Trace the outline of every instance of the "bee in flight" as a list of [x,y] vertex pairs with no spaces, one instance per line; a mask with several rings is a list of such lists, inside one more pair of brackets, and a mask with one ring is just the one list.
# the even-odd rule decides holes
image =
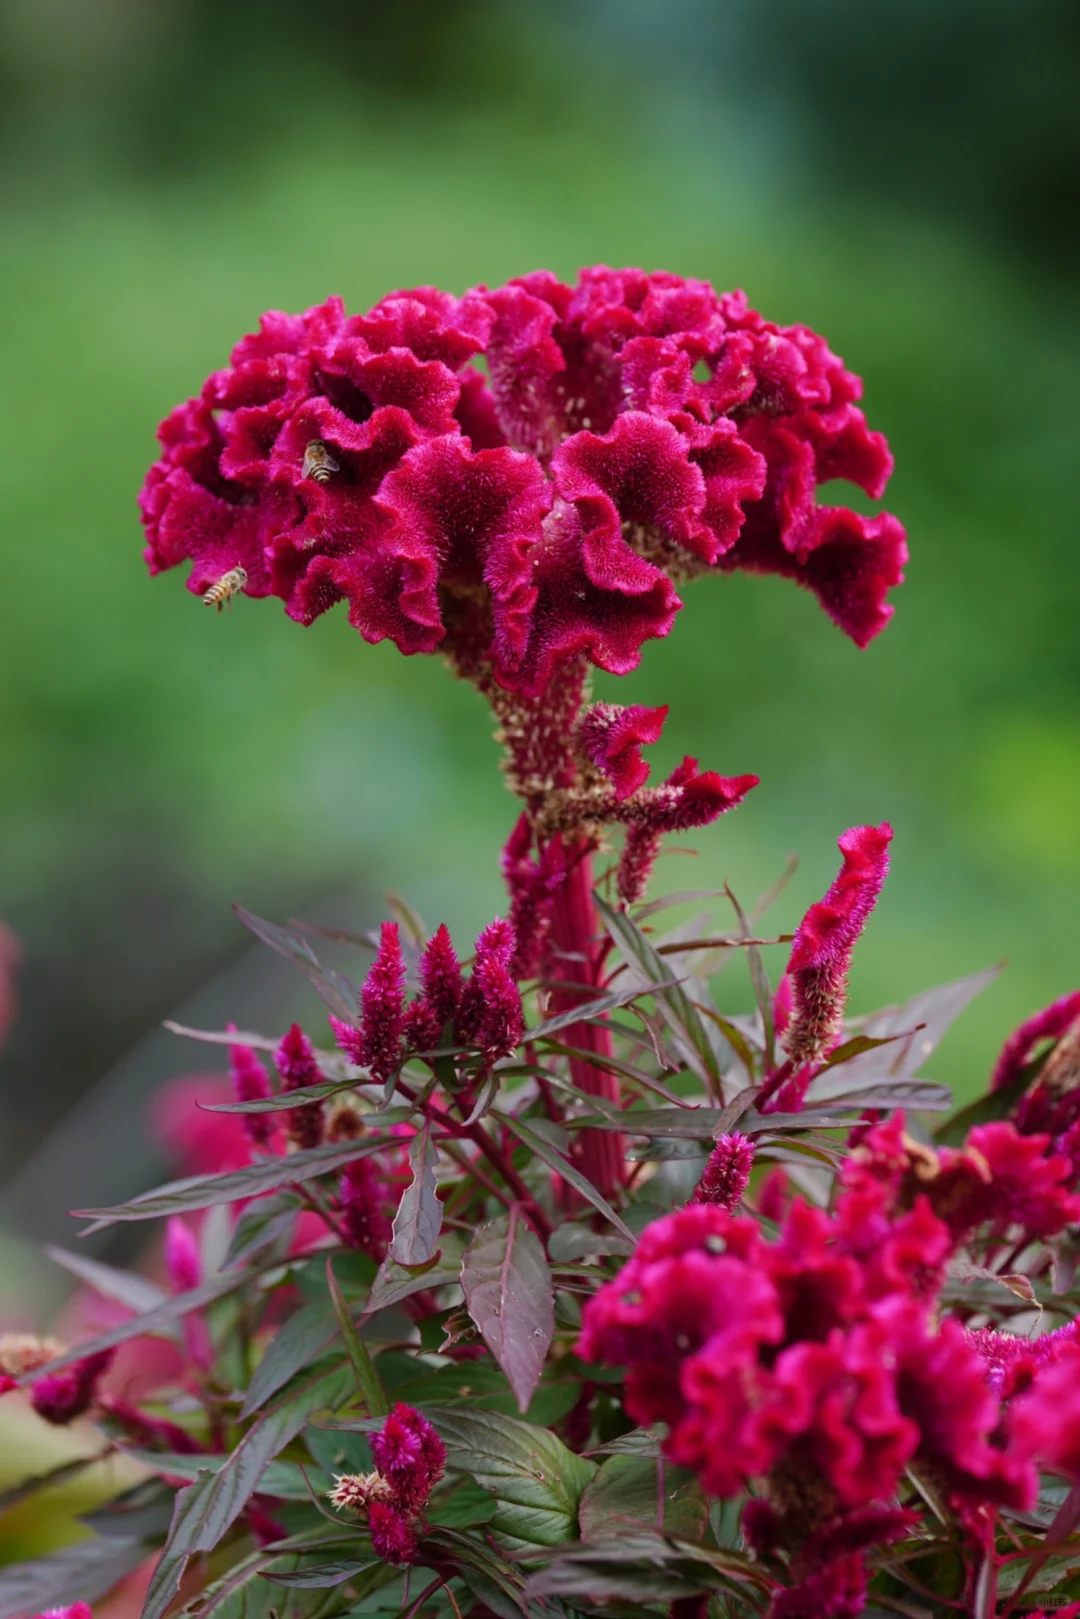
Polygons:
[[203,603],[208,606],[216,606],[219,612],[228,604],[231,611],[231,599],[245,588],[249,576],[243,567],[237,566],[222,575],[203,595]]
[[321,484],[329,482],[331,474],[340,470],[340,464],[333,458],[322,439],[314,439],[306,445],[302,468],[302,477],[312,479]]

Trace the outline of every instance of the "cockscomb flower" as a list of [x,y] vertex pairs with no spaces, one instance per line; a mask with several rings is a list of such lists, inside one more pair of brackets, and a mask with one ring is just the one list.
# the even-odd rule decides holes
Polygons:
[[[282,1091],[287,1092],[319,1084],[322,1078],[314,1048],[298,1025],[293,1023],[282,1038],[274,1057],[275,1065],[282,1082]],[[301,1149],[316,1147],[321,1143],[323,1132],[322,1112],[319,1102],[301,1104],[285,1113],[285,1129],[288,1139]]]
[[901,580],[907,547],[897,521],[816,505],[817,485],[844,478],[879,498],[892,468],[887,448],[857,407],[861,384],[808,328],[776,326],[748,308],[742,294],[718,294],[703,281],[597,266],[584,270],[573,288],[544,271],[456,297],[426,287],[392,294],[363,316],[348,316],[337,298],[295,317],[270,313],[196,396],[175,410],[158,429],[163,453],[149,472],[140,501],[152,572],[191,562],[189,588],[202,595],[224,577],[249,596],[277,595],[293,618],[307,624],[344,596],[351,621],[370,642],[390,638],[406,654],[448,649],[460,662],[488,662],[504,686],[537,695],[563,659],[581,656],[617,674],[636,666],[644,640],[668,633],[681,604],[673,581],[711,568],[781,573],[811,589],[843,630],[863,646],[888,622],[887,592]]
[[367,1254],[379,1264],[384,1259],[392,1236],[392,1223],[397,1197],[386,1173],[372,1156],[355,1159],[345,1166],[339,1181],[338,1198],[340,1212],[339,1221],[341,1232],[348,1244]]
[[718,1138],[690,1199],[691,1203],[705,1203],[717,1206],[729,1213],[734,1213],[748,1185],[754,1157],[753,1143],[737,1131]]
[[784,1036],[788,1074],[824,1057],[842,1034],[849,968],[853,950],[878,899],[888,871],[888,846],[893,836],[891,827],[885,822],[880,827],[860,826],[845,832],[838,841],[844,865],[823,899],[811,906],[797,929],[787,969],[791,987],[792,1014]]
[[401,950],[398,923],[383,922],[378,952],[361,988],[359,1027],[354,1027],[332,1016],[330,1020],[339,1044],[355,1063],[369,1069],[373,1079],[379,1082],[386,1082],[398,1067],[402,1056],[405,1025],[405,966]]
[[[269,1079],[261,1062],[252,1049],[245,1045],[234,1044],[229,1047],[230,1076],[235,1097],[239,1101],[264,1100],[272,1095]],[[244,1128],[250,1140],[257,1146],[268,1146],[276,1130],[273,1114],[268,1113],[248,1113],[243,1115]]]
[[1051,1471],[1065,1476],[1074,1482],[1080,1481],[1080,1347],[1070,1345],[1038,1371],[1030,1388],[1010,1404],[1008,1423],[1011,1446],[1019,1453]]

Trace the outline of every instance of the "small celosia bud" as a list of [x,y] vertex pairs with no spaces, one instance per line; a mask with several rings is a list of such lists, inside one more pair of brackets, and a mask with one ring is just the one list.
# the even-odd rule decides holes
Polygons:
[[[238,1101],[250,1101],[266,1099],[272,1094],[268,1077],[259,1059],[248,1046],[232,1044],[229,1048],[230,1072],[234,1093]],[[268,1145],[275,1128],[272,1114],[243,1114],[244,1127],[251,1141],[258,1146]]]
[[542,841],[535,860],[529,855],[535,834],[527,813],[522,813],[503,849],[501,861],[502,871],[510,898],[510,921],[517,943],[511,970],[517,982],[538,973],[543,965],[548,937],[551,929],[555,898],[566,879],[566,851],[561,839]]
[[[319,1084],[322,1077],[313,1046],[297,1024],[293,1023],[282,1039],[275,1054],[275,1065],[282,1082],[283,1093]],[[314,1148],[322,1142],[323,1124],[321,1106],[317,1101],[290,1110],[285,1116],[286,1136],[299,1148]]]
[[460,1003],[463,986],[461,968],[447,928],[442,924],[425,947],[420,960],[420,972],[423,994],[408,1008],[406,1041],[411,1050],[430,1051],[438,1048],[448,1023],[452,1023]]
[[360,1032],[357,1050],[360,1064],[367,1067],[375,1081],[385,1082],[396,1070],[400,1062],[404,1021],[404,987],[405,969],[400,946],[398,924],[385,921],[382,925],[379,950],[362,986]]
[[94,1400],[98,1381],[104,1374],[113,1359],[113,1350],[106,1350],[84,1358],[72,1366],[55,1373],[47,1374],[34,1383],[31,1395],[32,1408],[47,1421],[54,1425],[63,1426],[85,1414]]
[[345,1093],[333,1098],[325,1107],[323,1131],[325,1141],[329,1144],[361,1139],[366,1130],[362,1108],[355,1096]]
[[995,1090],[1008,1085],[1033,1060],[1040,1042],[1047,1040],[1059,1041],[1074,1023],[1080,1020],[1080,990],[1060,998],[1025,1021],[1006,1040],[999,1055],[991,1080],[991,1088]]
[[198,1243],[190,1227],[179,1217],[171,1217],[167,1222],[165,1242],[165,1256],[167,1272],[174,1291],[178,1293],[188,1291],[198,1287],[202,1281],[202,1261]]
[[516,946],[513,930],[508,922],[497,918],[479,935],[471,977],[463,992],[456,1031],[463,1042],[480,1048],[489,1063],[511,1054],[521,1040],[525,1024],[520,992],[510,970]]
[[346,1166],[339,1181],[340,1224],[343,1235],[348,1243],[381,1263],[385,1256],[392,1234],[392,1221],[388,1212],[387,1182],[371,1158],[360,1158]]
[[391,1502],[373,1501],[369,1509],[369,1526],[373,1549],[384,1561],[394,1564],[412,1564],[419,1554],[416,1531],[406,1514]]
[[658,742],[669,710],[667,705],[651,708],[640,705],[623,706],[607,703],[595,703],[584,711],[578,725],[578,740],[582,752],[612,784],[619,801],[627,798],[645,784],[649,775],[649,767],[640,754],[642,746]]
[[849,967],[854,946],[875,906],[888,871],[888,846],[892,837],[892,828],[885,822],[879,827],[861,826],[844,833],[837,842],[845,862],[824,898],[810,907],[796,933],[787,970],[791,980],[793,1016],[784,1041],[792,1069],[818,1060],[829,1051],[842,1033]]
[[690,1203],[706,1203],[716,1205],[733,1214],[748,1185],[754,1157],[754,1149],[750,1139],[737,1132],[719,1137],[709,1157],[702,1175],[690,1199]]

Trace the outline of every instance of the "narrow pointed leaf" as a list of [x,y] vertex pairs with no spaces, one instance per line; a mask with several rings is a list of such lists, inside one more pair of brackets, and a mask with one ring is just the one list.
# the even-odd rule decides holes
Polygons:
[[60,1549],[40,1558],[8,1565],[0,1570],[0,1619],[26,1619],[26,1615],[46,1612],[50,1609],[80,1601],[95,1601],[110,1592],[117,1583],[141,1564],[153,1550],[152,1543],[138,1538],[96,1537]]
[[382,1309],[388,1308],[419,1292],[445,1285],[459,1280],[462,1257],[462,1245],[459,1239],[447,1236],[434,1263],[419,1273],[396,1264],[388,1258],[383,1264],[372,1286],[364,1313],[365,1318]]
[[527,1223],[520,1207],[516,1205],[508,1212],[478,1229],[465,1251],[461,1280],[469,1313],[510,1383],[520,1410],[525,1413],[539,1381],[554,1331],[553,1283],[542,1245]]
[[709,1509],[703,1492],[690,1471],[640,1456],[615,1455],[606,1460],[584,1490],[579,1505],[579,1520],[582,1538],[587,1541],[617,1532],[620,1527],[659,1529],[693,1540],[701,1539]]
[[262,1577],[274,1585],[288,1589],[324,1589],[336,1587],[373,1567],[378,1560],[372,1557],[362,1560],[353,1559],[314,1566],[292,1572],[265,1570]]
[[115,1223],[151,1219],[251,1198],[295,1184],[305,1182],[343,1167],[346,1163],[398,1144],[394,1137],[380,1137],[325,1146],[262,1160],[230,1172],[190,1177],[172,1182],[115,1207],[72,1211],[78,1216],[95,1222],[81,1234],[86,1235]]
[[331,1300],[357,1386],[371,1417],[385,1416],[390,1411],[390,1403],[375,1364],[353,1321],[347,1302],[334,1275],[332,1258],[328,1257],[326,1271]]
[[140,1314],[155,1309],[170,1297],[159,1286],[134,1272],[122,1271],[87,1256],[75,1254],[57,1246],[49,1245],[45,1251],[49,1258],[85,1283],[101,1296],[115,1301]]
[[551,1167],[614,1225],[631,1242],[636,1241],[626,1224],[597,1189],[568,1158],[558,1151],[553,1144],[523,1121],[495,1110],[492,1114],[539,1157]]
[[672,1032],[679,1048],[688,1063],[714,1093],[718,1093],[721,1077],[716,1057],[696,1009],[680,985],[671,983],[665,962],[636,924],[625,912],[614,910],[598,893],[595,897],[598,909],[610,935],[637,976],[652,988],[658,1010]]
[[232,908],[241,922],[262,942],[299,968],[323,1000],[336,1015],[350,1022],[356,1017],[357,990],[345,976],[322,966],[314,952],[303,937],[291,930],[265,920],[237,905]]
[[323,1303],[312,1302],[303,1305],[282,1323],[256,1367],[247,1390],[240,1413],[242,1420],[250,1417],[301,1371],[309,1367],[324,1354],[335,1340],[337,1328],[336,1318],[332,1310]]
[[627,1005],[637,999],[674,987],[675,982],[665,970],[662,962],[657,957],[658,971],[655,980],[643,985],[639,982],[617,991],[611,991],[553,1016],[529,1031],[527,1037],[533,1041],[544,1039],[565,1028],[603,1016],[607,1012]]
[[422,1128],[412,1139],[409,1150],[409,1163],[413,1178],[402,1196],[393,1224],[393,1234],[388,1251],[389,1258],[406,1266],[425,1264],[435,1251],[442,1220],[443,1207],[438,1197],[435,1171],[437,1151],[431,1139],[430,1122],[425,1122]]

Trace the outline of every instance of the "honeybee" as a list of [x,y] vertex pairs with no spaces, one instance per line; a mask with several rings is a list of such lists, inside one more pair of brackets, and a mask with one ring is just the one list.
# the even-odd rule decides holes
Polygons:
[[333,458],[324,442],[319,439],[314,439],[306,445],[302,468],[302,477],[311,479],[321,484],[329,482],[331,474],[340,470],[340,464]]
[[237,566],[224,574],[206,591],[202,599],[206,606],[216,606],[219,612],[229,603],[231,611],[231,599],[245,588],[249,576],[243,567]]

